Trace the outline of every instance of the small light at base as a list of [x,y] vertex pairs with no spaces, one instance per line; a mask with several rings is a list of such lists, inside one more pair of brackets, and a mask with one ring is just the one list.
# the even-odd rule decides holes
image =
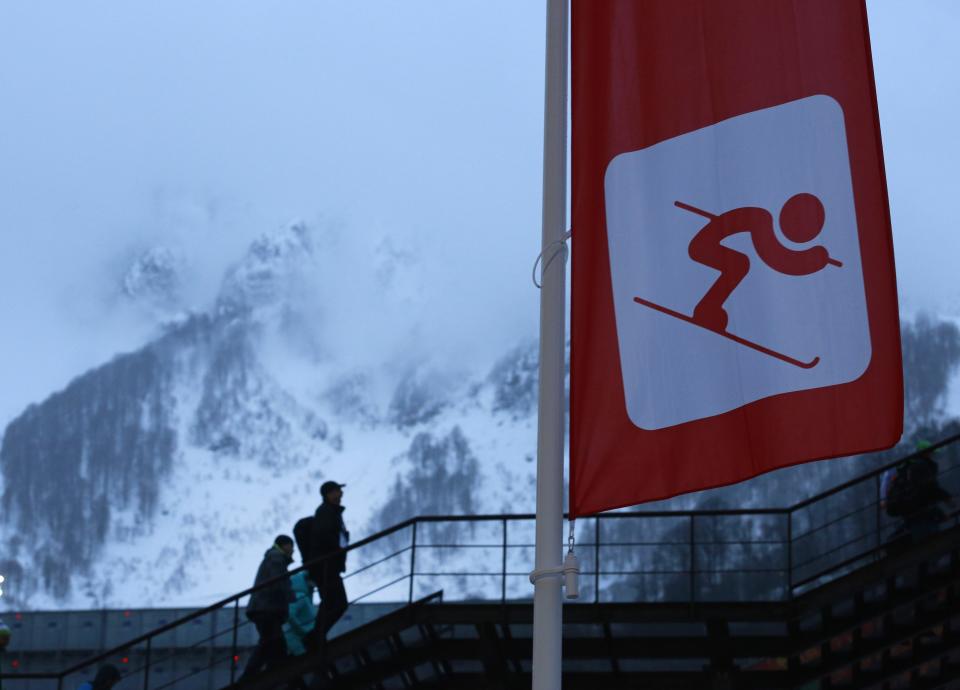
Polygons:
[[121,663],[124,664],[128,664],[129,662],[129,658],[127,657],[122,657],[121,659]]
[[14,659],[11,663],[12,668],[16,669],[20,667],[20,663],[18,659]]
[[233,662],[236,663],[238,663],[240,658],[239,655],[235,655],[233,658]]

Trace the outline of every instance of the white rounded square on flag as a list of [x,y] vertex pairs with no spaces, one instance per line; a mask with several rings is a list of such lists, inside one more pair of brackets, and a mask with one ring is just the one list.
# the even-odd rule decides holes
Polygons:
[[625,401],[629,417],[640,428],[655,430],[719,414],[773,395],[849,382],[863,374],[870,360],[871,347],[844,120],[841,106],[829,96],[817,95],[731,118],[612,159],[604,179],[608,246]]

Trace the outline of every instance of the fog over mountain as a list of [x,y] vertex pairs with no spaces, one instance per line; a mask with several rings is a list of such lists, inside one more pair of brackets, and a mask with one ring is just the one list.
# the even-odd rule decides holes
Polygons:
[[[42,399],[78,373],[149,341],[158,311],[205,310],[218,293],[223,273],[257,235],[297,214],[318,227],[336,226],[344,249],[322,278],[339,286],[340,297],[373,295],[376,275],[369,270],[377,252],[416,262],[421,283],[407,286],[419,311],[409,320],[437,326],[417,339],[421,356],[484,360],[487,366],[516,339],[536,337],[537,297],[528,280],[539,247],[543,107],[544,3],[501,0],[479,2],[290,0],[279,7],[256,2],[168,0],[148,9],[119,0],[91,4],[62,0],[0,3],[0,9],[0,221],[0,320],[8,337],[0,339],[0,425],[5,425],[29,403]],[[952,0],[867,0],[902,304],[906,310],[960,316],[960,294],[952,258],[958,254],[954,194],[960,139],[953,131],[960,86],[953,73],[960,51],[952,29],[960,20],[960,6]],[[326,300],[325,314],[347,350],[358,353],[398,330],[403,308],[364,310],[378,301]],[[132,305],[115,286],[141,291],[133,265],[140,257],[143,271],[166,271],[180,281],[156,287],[152,305]]]
[[[355,538],[417,513],[534,510],[538,293],[529,281],[540,238],[544,4],[511,0],[475,2],[291,0],[282,4],[173,0],[153,4],[39,0],[0,4],[0,321],[0,511],[0,571],[7,579],[0,608],[197,605],[248,586],[266,542],[315,507],[321,480],[347,481],[347,519]],[[954,203],[960,140],[955,134],[960,5],[951,0],[868,0],[904,328],[908,429],[902,449],[915,437],[935,435],[960,411],[956,322],[960,316]],[[852,459],[791,468],[736,487],[682,497],[671,505],[771,505],[857,472],[872,461]]]

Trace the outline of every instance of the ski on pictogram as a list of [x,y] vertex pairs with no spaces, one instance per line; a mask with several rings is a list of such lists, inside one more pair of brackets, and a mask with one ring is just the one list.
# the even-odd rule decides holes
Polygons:
[[820,357],[815,357],[810,362],[805,362],[728,332],[712,329],[702,325],[689,316],[639,297],[634,297],[634,301],[642,305],[667,315],[721,336],[761,353],[797,367],[805,369],[811,369],[819,363]]

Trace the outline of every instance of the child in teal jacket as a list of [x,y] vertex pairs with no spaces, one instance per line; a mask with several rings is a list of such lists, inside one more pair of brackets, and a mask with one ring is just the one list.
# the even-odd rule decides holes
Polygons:
[[287,648],[287,653],[292,656],[302,655],[306,651],[303,641],[304,636],[312,630],[315,624],[316,610],[313,601],[314,584],[305,570],[298,573],[291,578],[291,585],[295,600],[289,604],[289,616],[283,627]]

